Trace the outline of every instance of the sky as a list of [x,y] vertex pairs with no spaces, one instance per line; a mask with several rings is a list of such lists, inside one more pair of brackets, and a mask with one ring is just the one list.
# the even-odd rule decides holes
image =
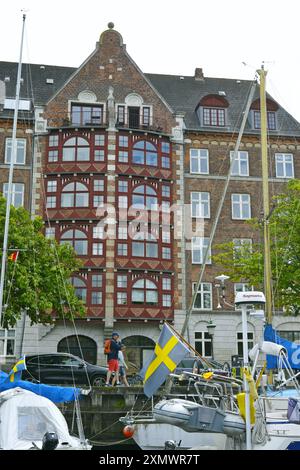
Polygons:
[[192,76],[196,67],[202,67],[205,76],[252,80],[263,62],[267,71],[267,91],[289,112],[300,122],[300,95],[299,90],[300,60],[299,22],[300,4],[299,0],[188,0],[125,0],[14,0],[5,3],[1,13],[0,44],[0,61],[18,61],[22,22],[22,10],[26,10],[26,31],[23,62],[77,67],[89,56],[109,22],[113,22],[116,30],[120,32],[127,47],[127,51],[143,72]]

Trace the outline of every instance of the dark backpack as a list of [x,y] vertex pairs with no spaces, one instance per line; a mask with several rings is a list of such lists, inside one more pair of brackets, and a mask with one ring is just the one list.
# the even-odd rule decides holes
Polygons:
[[109,354],[111,351],[111,339],[106,339],[104,343],[104,354]]

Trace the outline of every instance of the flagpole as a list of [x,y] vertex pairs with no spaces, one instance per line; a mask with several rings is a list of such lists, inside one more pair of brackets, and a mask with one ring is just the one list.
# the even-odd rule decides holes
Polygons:
[[24,36],[25,24],[26,16],[27,15],[23,14],[23,20],[21,42],[17,76],[15,105],[13,124],[12,140],[11,153],[11,158],[9,172],[9,177],[7,194],[6,211],[4,234],[2,253],[1,273],[0,282],[0,326],[2,325],[3,307],[4,284],[7,253],[8,243],[9,223],[10,219],[10,208],[12,200],[12,184],[13,180],[14,164],[16,159],[17,147],[17,143],[16,139],[17,129],[18,114],[20,95],[21,72],[22,68],[22,59]]

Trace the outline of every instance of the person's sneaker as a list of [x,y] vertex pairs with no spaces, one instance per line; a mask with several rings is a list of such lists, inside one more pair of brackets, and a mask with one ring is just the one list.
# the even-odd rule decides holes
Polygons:
[[117,382],[116,385],[119,386],[122,384],[119,382]]
[[109,383],[105,383],[105,387],[110,387],[111,385]]

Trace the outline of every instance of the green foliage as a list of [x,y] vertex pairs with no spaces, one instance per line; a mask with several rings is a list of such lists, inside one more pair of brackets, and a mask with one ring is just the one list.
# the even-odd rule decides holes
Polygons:
[[[7,261],[6,280],[5,284],[4,301],[5,306],[2,320],[4,327],[13,327],[21,315],[21,311],[25,310],[32,323],[50,323],[54,320],[50,312],[54,311],[57,317],[69,319],[75,316],[82,316],[85,312],[84,304],[76,297],[74,289],[69,280],[72,274],[80,268],[81,264],[71,246],[67,245],[59,245],[53,240],[46,239],[42,232],[44,222],[38,217],[31,221],[30,214],[23,208],[15,208],[12,205],[10,215],[8,250],[20,250],[17,262]],[[6,200],[0,196],[0,240],[3,241],[6,207]],[[0,259],[3,253],[0,249]]]
[[[287,185],[284,193],[274,198],[274,208],[269,218],[270,236],[270,245],[274,296],[276,308],[284,307],[288,314],[296,315],[300,314],[300,180],[291,180]],[[237,254],[233,248],[233,243],[218,245],[214,247],[217,253],[213,258],[214,263],[221,265],[224,272],[231,277],[232,282],[246,282],[258,289],[263,289],[263,280],[264,272],[263,263],[264,259],[263,250],[263,242],[252,245],[252,251],[247,247],[241,249]],[[259,239],[263,241],[263,225],[256,220],[251,220],[252,227],[260,233]]]

